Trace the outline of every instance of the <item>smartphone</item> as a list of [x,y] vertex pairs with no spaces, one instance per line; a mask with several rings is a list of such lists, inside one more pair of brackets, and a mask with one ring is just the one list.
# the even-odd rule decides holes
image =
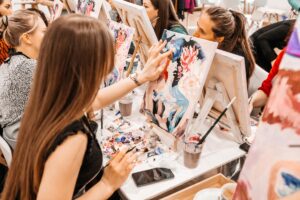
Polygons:
[[137,187],[139,187],[155,183],[174,178],[174,175],[170,169],[164,168],[154,168],[152,169],[134,173],[133,172],[132,177]]

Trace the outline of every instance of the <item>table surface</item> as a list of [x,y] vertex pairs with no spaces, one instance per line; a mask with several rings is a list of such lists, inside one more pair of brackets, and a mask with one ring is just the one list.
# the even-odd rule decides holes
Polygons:
[[[121,195],[127,199],[136,200],[150,199],[155,197],[184,184],[210,171],[218,168],[232,161],[240,158],[244,156],[245,152],[239,149],[239,144],[230,140],[218,131],[213,131],[211,135],[208,137],[203,149],[202,155],[201,155],[198,167],[194,169],[189,169],[183,166],[183,157],[182,153],[177,153],[163,154],[150,158],[145,162],[136,166],[133,170],[132,173],[141,171],[157,167],[165,167],[171,169],[175,176],[173,179],[168,180],[142,187],[137,187],[130,175],[124,184],[120,189]],[[145,119],[138,113],[138,105],[142,102],[135,102],[133,109],[133,115],[127,119],[140,122]],[[137,101],[141,100],[141,95],[143,90],[135,92]],[[105,111],[104,116],[111,115],[116,111]],[[101,139],[98,134],[96,138]]]
[[189,169],[185,167],[184,168],[182,154],[176,159],[172,158],[168,158],[168,156],[160,155],[163,158],[156,158],[156,162],[143,163],[143,164],[136,166],[132,173],[149,169],[156,167],[163,167],[170,168],[174,174],[176,178],[169,180],[142,187],[137,187],[134,182],[131,176],[130,176],[120,190],[123,196],[129,199],[135,200],[150,199],[155,197],[170,190],[204,174],[210,171],[239,158],[245,155],[245,152],[239,149],[239,145],[235,142],[227,140],[218,134],[215,133],[208,137],[201,156],[198,167],[194,169]]

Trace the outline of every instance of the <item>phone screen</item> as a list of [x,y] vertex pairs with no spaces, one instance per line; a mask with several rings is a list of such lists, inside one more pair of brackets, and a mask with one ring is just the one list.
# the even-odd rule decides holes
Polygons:
[[174,178],[174,175],[170,169],[164,168],[156,168],[148,170],[139,172],[137,172],[132,174],[132,177],[134,181],[138,187],[154,183],[169,179]]

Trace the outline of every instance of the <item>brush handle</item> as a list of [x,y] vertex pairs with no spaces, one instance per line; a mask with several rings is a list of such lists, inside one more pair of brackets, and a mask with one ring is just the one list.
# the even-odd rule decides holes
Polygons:
[[201,139],[198,144],[198,145],[202,144],[210,133],[218,123],[221,119],[228,109],[229,108],[225,108],[218,118],[216,119],[214,123],[205,134]]

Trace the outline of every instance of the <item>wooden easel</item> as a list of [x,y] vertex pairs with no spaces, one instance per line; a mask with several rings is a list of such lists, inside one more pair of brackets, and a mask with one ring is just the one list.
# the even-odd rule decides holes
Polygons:
[[[225,88],[222,82],[218,82],[215,80],[210,80],[208,86],[204,89],[206,89],[206,93],[204,98],[203,105],[199,114],[194,124],[191,128],[191,129],[195,128],[195,124],[196,125],[202,129],[204,128],[204,123],[209,114],[212,110],[213,106],[216,102],[220,103],[222,107],[224,110],[230,101]],[[226,116],[229,124],[225,124],[229,126],[231,130],[230,130],[233,134],[232,139],[239,143],[243,142],[243,138],[241,133],[232,107],[231,107],[227,109]]]
[[131,73],[133,67],[134,61],[136,57],[138,51],[139,51],[142,38],[141,37],[140,35],[136,41],[135,39],[135,49],[133,54],[128,68],[126,73],[126,77],[128,77]]

